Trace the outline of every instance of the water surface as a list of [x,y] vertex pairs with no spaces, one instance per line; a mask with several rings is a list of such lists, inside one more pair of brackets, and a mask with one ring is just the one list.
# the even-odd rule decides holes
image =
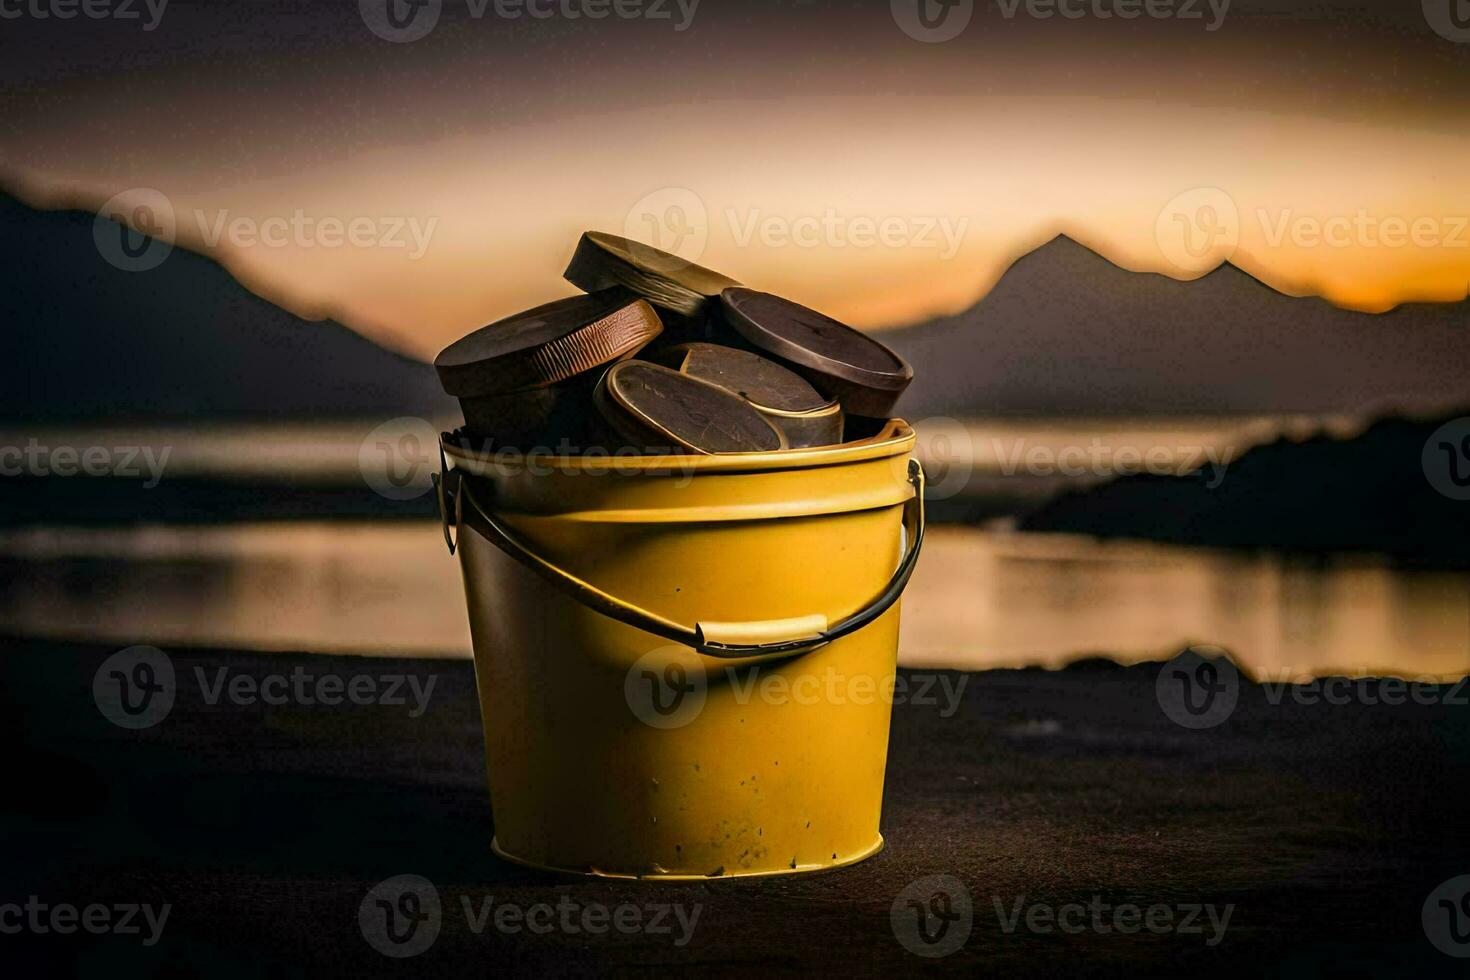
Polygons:
[[[904,601],[901,658],[906,665],[975,668],[1061,665],[1084,656],[1107,656],[1124,663],[1167,658],[1188,642],[1224,645],[1251,674],[1270,679],[1339,673],[1457,678],[1470,670],[1470,574],[1403,570],[1369,557],[1315,561],[1136,542],[937,526],[928,535],[925,552]],[[255,650],[301,650],[383,655],[469,655],[470,646],[458,563],[447,554],[436,523],[290,523],[122,529],[38,528],[0,531],[0,620],[13,633],[124,644],[202,645]]]

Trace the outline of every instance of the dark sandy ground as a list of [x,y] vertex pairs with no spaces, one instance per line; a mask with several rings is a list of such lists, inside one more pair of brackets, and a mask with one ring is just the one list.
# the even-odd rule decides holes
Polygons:
[[[688,967],[721,974],[811,972],[864,975],[938,969],[990,975],[1465,975],[1466,963],[1434,948],[1420,919],[1427,897],[1443,881],[1470,871],[1465,788],[1470,772],[1470,705],[1434,705],[1272,704],[1263,688],[1245,684],[1235,711],[1216,728],[1189,731],[1166,718],[1154,693],[1159,667],[1084,663],[1063,672],[999,671],[967,675],[960,710],[945,719],[937,706],[901,705],[895,713],[881,855],[846,871],[781,879],[673,885],[559,878],[523,870],[494,857],[470,664],[449,660],[383,660],[169,651],[182,679],[173,711],[154,728],[127,732],[102,718],[90,689],[107,649],[10,640],[2,645],[6,789],[0,806],[0,902],[172,904],[160,941],[145,949],[139,936],[0,934],[0,954],[11,977],[75,971],[89,975],[508,974],[647,974]],[[303,667],[317,674],[402,673],[438,678],[427,711],[414,720],[404,707],[209,706],[190,678],[196,665],[259,676]],[[460,911],[461,898],[531,906],[543,902],[700,906],[692,940],[679,947],[673,934],[473,933]],[[435,883],[446,911],[436,942],[415,959],[389,960],[364,941],[357,910],[374,883],[409,872]],[[1234,906],[1222,937],[1201,913],[1202,932],[1043,932],[1002,926],[1018,901],[1057,909],[1071,903],[1169,905],[1177,923],[1191,905]],[[945,958],[923,959],[898,940],[890,910],[910,883],[937,874],[957,878],[973,907],[969,939]]]

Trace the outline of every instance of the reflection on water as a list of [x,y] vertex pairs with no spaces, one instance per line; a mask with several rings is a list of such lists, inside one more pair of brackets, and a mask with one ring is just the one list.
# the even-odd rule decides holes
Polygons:
[[29,529],[0,532],[0,621],[25,634],[125,643],[186,644],[262,650],[348,652],[392,655],[469,654],[469,633],[457,563],[447,555],[438,523],[382,524],[354,522],[287,523],[124,529]]
[[[1369,419],[1350,416],[1218,415],[1205,416],[1003,417],[956,419],[942,417],[910,418],[919,436],[916,452],[931,473],[930,499],[989,491],[1006,481],[1029,493],[1087,484],[1132,472],[1182,473],[1212,461],[1232,462],[1251,447],[1281,437],[1301,439],[1326,432],[1342,439],[1362,431]],[[238,423],[24,427],[0,422],[0,446],[83,447],[138,447],[147,459],[164,460],[167,477],[236,481],[285,480],[307,485],[360,484],[364,449],[375,462],[375,445],[368,441],[387,420],[380,417],[331,421],[279,421],[266,424]],[[424,420],[423,432],[451,429],[460,424],[454,418]],[[431,444],[426,462],[434,463]]]
[[[901,655],[905,664],[975,668],[1034,665],[1059,666],[1080,656],[1103,655],[1125,662],[1165,658],[1187,642],[1215,643],[1230,649],[1249,672],[1268,679],[1329,673],[1463,676],[1470,667],[1470,574],[1399,570],[1367,558],[1308,564],[1264,556],[1132,542],[935,527],[905,601]],[[8,632],[124,644],[204,645],[263,650],[307,650],[389,655],[469,654],[469,638],[457,563],[446,554],[437,524],[293,523],[115,530],[39,529],[0,531],[0,621]]]
[[1370,558],[1344,558],[1331,563],[1130,541],[1105,542],[1079,536],[993,533],[940,527],[926,539],[924,561],[904,609],[904,648],[908,662],[936,666],[1059,666],[1082,655],[1099,654],[1124,662],[1167,658],[1187,643],[1212,643],[1229,649],[1243,668],[1261,680],[1336,673],[1356,675],[1382,673],[1458,678],[1470,670],[1470,574],[1401,570]]

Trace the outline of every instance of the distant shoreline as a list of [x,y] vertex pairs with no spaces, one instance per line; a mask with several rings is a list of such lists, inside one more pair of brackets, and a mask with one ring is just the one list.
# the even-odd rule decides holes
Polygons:
[[[1005,518],[1025,530],[1312,554],[1375,552],[1415,567],[1470,568],[1470,508],[1433,490],[1420,457],[1427,439],[1450,415],[1369,420],[1359,416],[1237,415],[1066,418],[1047,416],[920,420],[917,453],[928,473],[927,510],[933,523],[978,524]],[[437,511],[430,478],[439,467],[435,437],[458,420],[405,418],[386,421],[408,432],[412,453],[394,462],[407,482],[385,495],[370,479],[384,452],[403,452],[397,441],[384,450],[382,418],[211,425],[172,423],[34,427],[0,423],[0,446],[35,446],[79,454],[95,447],[163,462],[151,479],[33,474],[0,478],[0,527],[64,525],[209,524],[290,520],[433,520]]]
[[1340,440],[1324,433],[1305,440],[1278,439],[1250,450],[1222,472],[1207,467],[1176,478],[1152,473],[1131,475],[1091,488],[1067,491],[1026,516],[1019,525],[1025,531],[1073,533],[1242,549],[1265,549],[1304,554],[1377,553],[1414,568],[1470,569],[1470,502],[1455,489],[1446,459],[1427,449],[1447,431],[1464,432],[1470,446],[1470,418],[1464,410],[1428,420],[1393,418],[1379,420],[1356,436]]

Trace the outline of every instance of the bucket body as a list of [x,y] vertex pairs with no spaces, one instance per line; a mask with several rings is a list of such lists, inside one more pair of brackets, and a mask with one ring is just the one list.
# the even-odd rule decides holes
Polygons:
[[[498,854],[543,869],[628,877],[687,878],[788,873],[838,867],[876,854],[899,628],[899,604],[832,641],[774,655],[714,655],[605,615],[518,560],[465,517],[458,544],[469,610]],[[820,630],[880,595],[917,541],[903,519],[918,492],[908,476],[914,433],[897,420],[872,439],[835,447],[732,456],[541,460],[480,456],[445,442],[461,486],[458,507],[488,513],[527,550],[595,588],[674,623],[700,624],[699,635],[759,641]]]

